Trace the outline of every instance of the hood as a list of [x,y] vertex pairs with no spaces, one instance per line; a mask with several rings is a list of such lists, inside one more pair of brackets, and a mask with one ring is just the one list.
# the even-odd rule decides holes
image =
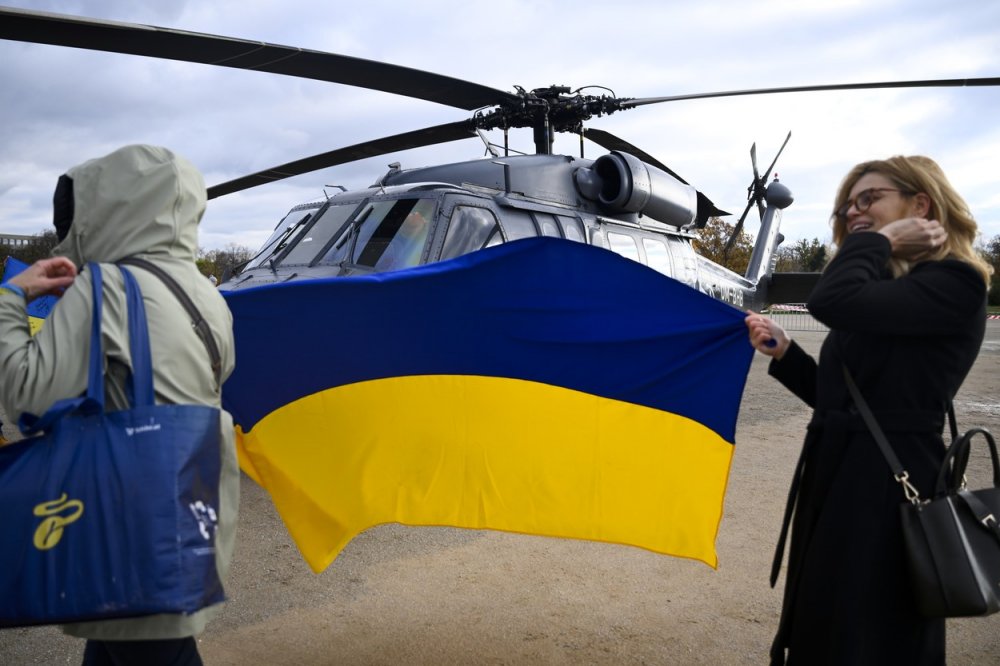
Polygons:
[[197,227],[206,207],[206,191],[201,174],[190,162],[164,148],[145,145],[130,145],[75,167],[66,172],[73,182],[73,218],[66,237],[53,249],[53,254],[65,256],[80,267],[88,261],[113,262],[137,254],[161,254],[194,262],[198,252]]

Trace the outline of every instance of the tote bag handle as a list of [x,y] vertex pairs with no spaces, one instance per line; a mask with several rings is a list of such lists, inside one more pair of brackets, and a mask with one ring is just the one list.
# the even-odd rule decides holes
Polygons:
[[[105,391],[101,329],[103,305],[103,280],[102,271],[99,264],[90,262],[87,266],[91,273],[93,303],[87,391],[84,396],[59,400],[40,417],[25,413],[19,418],[19,426],[24,435],[29,436],[48,430],[69,412],[92,413],[104,412],[105,405],[104,397]],[[140,289],[133,275],[126,269],[120,267],[125,286],[130,352],[133,367],[126,385],[126,394],[132,406],[154,405],[151,356],[145,310]]]

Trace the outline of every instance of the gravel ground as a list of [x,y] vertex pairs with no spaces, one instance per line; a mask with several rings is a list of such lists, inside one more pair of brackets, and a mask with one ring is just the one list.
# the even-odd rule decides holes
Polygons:
[[[324,573],[314,576],[299,556],[265,492],[245,477],[236,558],[227,588],[231,600],[200,640],[201,653],[209,666],[261,664],[764,664],[780,610],[780,590],[768,587],[767,576],[789,482],[809,411],[766,375],[766,359],[758,356],[752,365],[739,421],[736,449],[718,544],[720,569],[631,547],[483,531],[386,525],[371,529],[356,538]],[[1000,434],[1000,322],[990,322],[983,351],[955,404],[961,426],[983,425]],[[0,664],[77,664],[83,643],[48,628],[0,630]],[[1000,616],[949,621],[949,662],[953,664],[1000,664]],[[804,332],[793,335],[810,351],[818,350],[823,333]],[[986,468],[986,453],[979,451],[970,465]],[[989,483],[984,472],[971,480],[976,487]]]

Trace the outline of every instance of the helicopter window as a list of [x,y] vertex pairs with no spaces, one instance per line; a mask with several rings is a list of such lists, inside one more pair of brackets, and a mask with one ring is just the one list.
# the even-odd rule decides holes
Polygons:
[[502,218],[502,227],[509,241],[530,237],[538,236],[539,233],[530,215],[523,211],[512,209],[505,209]]
[[372,211],[361,225],[355,249],[354,263],[373,267],[379,272],[419,265],[435,207],[435,199],[402,199],[395,201],[377,202],[372,204]]
[[498,236],[497,232],[498,228],[496,218],[490,210],[482,208],[465,206],[458,206],[453,213],[441,255],[442,260],[459,256],[483,248],[487,242]]
[[309,229],[307,234],[295,245],[281,261],[281,265],[310,264],[340,229],[357,206],[353,204],[350,205],[332,205],[323,213]]
[[628,235],[612,232],[608,232],[607,236],[611,250],[620,255],[638,262],[640,262],[640,258],[638,248],[635,239]]
[[536,212],[532,214],[543,236],[558,237],[563,237],[559,227],[556,222],[554,216],[550,214]]
[[646,256],[648,266],[665,275],[671,276],[672,273],[669,253],[665,244],[658,239],[644,238],[642,240]]
[[605,248],[606,250],[607,246],[604,240],[604,236],[599,228],[592,228],[590,235],[590,244],[596,247]]
[[686,284],[697,289],[698,276],[697,263],[697,258],[691,246],[680,238],[676,237],[668,237],[668,242],[675,270],[673,277]]
[[582,223],[579,219],[565,216],[556,216],[562,227],[565,238],[575,241],[581,242],[585,242],[585,238]]
[[493,247],[500,244],[504,242],[502,235],[500,232],[499,227],[495,227],[492,233],[487,241],[484,246],[484,248]]
[[288,238],[297,225],[301,225],[299,229],[303,228],[315,209],[291,211],[277,224],[273,232],[252,260],[243,268],[243,272],[257,267],[287,245]]

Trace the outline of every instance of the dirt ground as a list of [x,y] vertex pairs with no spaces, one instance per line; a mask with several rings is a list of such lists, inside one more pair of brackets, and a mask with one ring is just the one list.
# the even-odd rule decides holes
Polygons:
[[[231,599],[198,642],[208,666],[256,664],[763,664],[777,623],[783,579],[773,591],[766,581],[788,486],[809,411],[766,375],[766,360],[758,355],[752,366],[738,425],[736,450],[718,542],[720,569],[623,546],[481,531],[384,525],[359,535],[324,573],[314,576],[298,554],[265,492],[244,477],[236,557],[226,591]],[[982,425],[1000,434],[1000,322],[990,322],[982,353],[956,402],[960,426]],[[66,637],[54,628],[0,630],[0,664],[75,664],[80,662],[83,641]],[[1000,664],[1000,616],[949,621],[948,650],[950,664]],[[820,332],[793,333],[808,351],[817,351],[823,336]],[[977,451],[970,465],[982,470],[988,465],[984,451]],[[985,472],[971,480],[978,488],[989,483]]]

